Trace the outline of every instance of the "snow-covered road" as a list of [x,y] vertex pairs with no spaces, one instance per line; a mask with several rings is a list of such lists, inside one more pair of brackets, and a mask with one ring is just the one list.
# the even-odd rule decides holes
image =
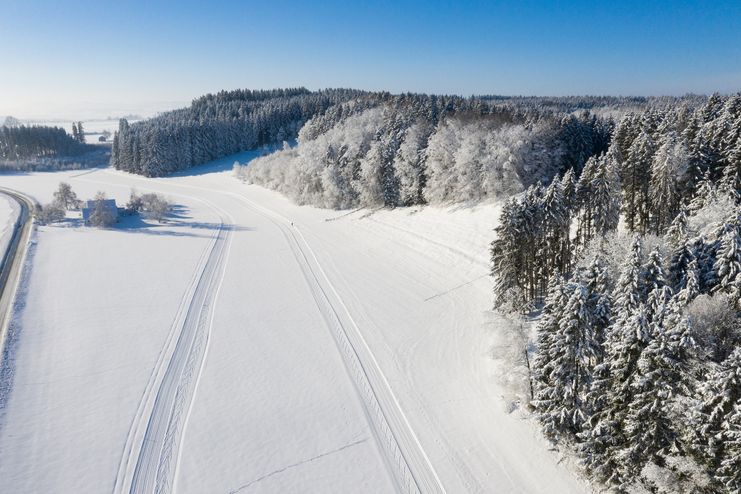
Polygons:
[[[78,176],[68,173],[8,177],[9,185],[47,200],[59,180],[68,180],[83,196],[101,189],[123,201],[131,187],[165,193],[188,212],[165,226],[96,231],[81,228],[43,227],[24,311],[17,315],[23,329],[15,353],[12,395],[0,417],[0,478],[9,491],[113,492],[331,492],[583,492],[587,490],[548,448],[532,422],[508,411],[490,358],[497,322],[487,310],[491,304],[487,249],[498,206],[344,213],[296,206],[273,192],[237,182],[228,171],[231,159],[176,177],[151,180],[104,169]],[[59,291],[66,283],[91,294],[83,299]],[[73,436],[98,438],[91,443],[64,439]],[[57,264],[66,254],[72,265]],[[100,331],[101,324],[116,330]]]

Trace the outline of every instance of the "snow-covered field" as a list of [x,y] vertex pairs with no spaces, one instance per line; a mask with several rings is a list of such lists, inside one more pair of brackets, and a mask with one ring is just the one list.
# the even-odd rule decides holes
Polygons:
[[0,193],[0,259],[3,256],[8,246],[16,220],[20,211],[19,207],[15,201],[8,197]]
[[0,414],[0,480],[4,492],[124,492],[133,483],[182,492],[389,492],[416,483],[423,492],[585,492],[586,488],[552,453],[531,421],[508,411],[491,354],[499,322],[486,310],[492,305],[487,252],[499,206],[340,212],[297,206],[274,192],[240,183],[231,176],[233,157],[170,178],[147,179],[108,169],[2,176],[2,184],[28,193],[46,203],[60,180],[68,181],[83,199],[102,189],[123,203],[131,190],[162,192],[178,205],[175,218],[163,226],[128,220],[112,230],[88,230],[73,222],[39,228],[25,300],[16,316],[20,330],[12,353],[13,387]]

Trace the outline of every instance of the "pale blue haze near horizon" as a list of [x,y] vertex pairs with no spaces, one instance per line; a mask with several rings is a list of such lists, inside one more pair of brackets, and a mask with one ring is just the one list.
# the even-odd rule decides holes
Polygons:
[[648,95],[741,91],[741,2],[633,1],[606,2],[590,1],[555,2],[395,1],[353,3],[334,1],[312,3],[295,1],[149,2],[16,1],[0,0],[0,39],[5,47],[0,74],[0,114],[23,118],[68,117],[90,118],[126,112],[150,113],[180,106],[200,95],[224,89],[306,86],[310,89],[334,87],[455,94],[554,95]]

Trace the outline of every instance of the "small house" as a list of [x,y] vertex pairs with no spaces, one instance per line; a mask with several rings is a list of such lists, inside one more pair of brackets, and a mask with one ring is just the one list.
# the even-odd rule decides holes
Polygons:
[[[89,222],[90,217],[96,206],[96,200],[87,200],[84,204],[81,210],[83,222],[87,225]],[[109,213],[113,219],[113,223],[118,221],[118,208],[115,199],[103,199],[103,206]]]

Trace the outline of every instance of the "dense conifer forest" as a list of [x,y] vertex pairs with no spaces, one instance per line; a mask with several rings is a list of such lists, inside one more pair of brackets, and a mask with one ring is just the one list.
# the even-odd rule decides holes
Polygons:
[[71,136],[62,128],[41,126],[26,126],[22,125],[12,126],[2,125],[0,129],[0,160],[7,161],[21,160],[27,158],[35,158],[79,155],[90,151],[91,147],[86,145],[79,138]]
[[249,150],[295,138],[299,130],[307,120],[337,103],[362,96],[363,92],[354,90],[334,89],[312,92],[302,88],[256,91],[246,90],[222,91],[216,94],[208,94],[193,101],[190,107],[164,113],[154,118],[129,125],[128,120],[122,119],[114,136],[111,159],[111,164],[118,169],[148,176],[158,176],[184,169],[239,152]]
[[741,169],[741,96],[712,96],[701,107],[681,106],[630,113],[620,119],[607,152],[589,158],[583,170],[570,169],[548,184],[536,184],[506,202],[492,247],[495,300],[500,310],[526,312],[537,322],[532,363],[532,405],[547,437],[577,453],[587,471],[616,491],[626,491],[639,486],[653,492],[740,492],[741,483],[741,211],[738,204]]

